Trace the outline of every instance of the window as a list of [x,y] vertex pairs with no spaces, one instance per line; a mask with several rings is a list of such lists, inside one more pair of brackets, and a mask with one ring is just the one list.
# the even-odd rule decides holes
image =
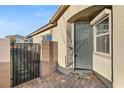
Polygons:
[[50,33],[48,36],[47,34],[47,39],[48,41],[52,41],[52,35]]
[[105,53],[109,53],[110,52],[109,49],[109,23],[108,16],[107,18],[103,20],[103,21],[96,25],[96,33],[95,31],[96,35],[95,34],[96,37],[96,51]]
[[28,40],[28,43],[33,43],[33,38],[30,37]]
[[97,52],[106,54],[110,54],[111,50],[110,52],[111,48],[110,50],[111,46],[111,41],[110,43],[111,39],[110,41],[111,26],[111,21],[110,23],[111,15],[111,10],[107,9],[104,9],[98,16],[93,19],[93,21],[91,21],[91,25],[93,25],[94,31],[94,51]]
[[42,38],[43,41],[52,41],[52,35],[50,34],[46,34],[48,35],[43,35]]
[[19,37],[16,37],[16,43],[19,43]]
[[97,35],[107,33],[109,29],[109,23],[108,25],[109,20],[108,16],[107,18],[103,20],[103,21],[96,25],[96,31]]

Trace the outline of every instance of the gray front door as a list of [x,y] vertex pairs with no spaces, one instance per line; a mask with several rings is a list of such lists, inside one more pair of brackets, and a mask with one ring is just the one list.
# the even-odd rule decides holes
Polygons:
[[74,51],[75,55],[75,68],[84,69],[92,69],[92,57],[93,53],[92,55],[93,47],[93,33],[92,28],[88,22],[81,22],[79,23],[75,23],[75,29],[74,33],[75,37],[74,36],[75,40],[74,38],[75,53]]

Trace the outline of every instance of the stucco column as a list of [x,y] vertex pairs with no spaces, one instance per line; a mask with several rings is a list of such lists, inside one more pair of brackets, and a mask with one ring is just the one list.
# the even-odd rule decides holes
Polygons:
[[124,9],[124,6],[116,5],[118,6],[113,6],[113,87],[124,87],[124,11],[123,13]]
[[58,46],[57,42],[52,41],[48,42],[50,41],[44,41],[42,42],[42,46],[41,51],[42,49],[41,54],[42,56],[40,70],[40,75],[43,76],[44,76],[53,72],[57,70],[58,56]]
[[10,87],[10,41],[7,39],[0,39],[0,88],[6,88]]

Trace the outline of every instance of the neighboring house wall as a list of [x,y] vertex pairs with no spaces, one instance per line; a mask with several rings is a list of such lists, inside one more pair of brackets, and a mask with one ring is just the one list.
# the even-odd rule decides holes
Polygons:
[[17,35],[16,39],[16,43],[24,43],[25,42],[25,38],[23,37],[18,37]]
[[42,36],[48,34],[52,33],[51,32],[51,28],[50,30],[48,30],[42,33],[36,35],[32,37],[33,39],[33,43],[41,43],[42,41]]
[[16,35],[9,35],[11,36],[7,36],[5,37],[11,40],[9,41],[14,40],[15,40],[15,43],[24,43],[25,41],[25,37],[24,36]]
[[9,39],[0,39],[0,87],[10,87],[10,43]]
[[113,87],[124,87],[124,11],[123,13],[124,9],[124,6],[113,6]]

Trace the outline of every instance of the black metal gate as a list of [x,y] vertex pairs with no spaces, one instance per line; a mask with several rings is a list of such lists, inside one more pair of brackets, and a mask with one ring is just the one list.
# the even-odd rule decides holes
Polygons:
[[14,43],[16,44],[12,44],[11,47],[11,58],[12,68],[11,66],[12,70],[12,86],[15,86],[28,81],[36,78],[39,77],[40,61],[40,45],[35,43]]

